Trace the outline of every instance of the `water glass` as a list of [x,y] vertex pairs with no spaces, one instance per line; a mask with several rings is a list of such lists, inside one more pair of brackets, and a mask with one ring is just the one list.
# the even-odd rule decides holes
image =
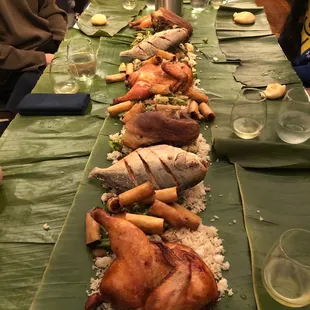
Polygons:
[[303,88],[299,87],[300,88],[293,88],[288,91],[284,98],[280,109],[277,116],[277,125],[276,129],[277,133],[281,140],[288,143],[293,144],[299,144],[304,142],[310,138],[310,104],[307,96]]
[[191,5],[194,11],[202,11],[206,8],[209,3],[209,0],[191,0]]
[[212,8],[217,9],[219,9],[221,5],[223,2],[222,0],[211,0],[211,4]]
[[79,89],[79,85],[71,74],[68,67],[67,57],[55,57],[52,61],[49,66],[49,69],[50,79],[53,86],[54,93],[59,94],[71,94],[76,93]]
[[245,139],[252,139],[258,136],[266,124],[267,118],[267,108],[266,99],[261,97],[259,89],[251,88],[244,88],[239,94],[237,98],[234,103],[231,113],[231,126],[235,134],[239,137]]
[[67,49],[67,54],[69,69],[71,73],[77,80],[82,81],[87,81],[93,78],[96,74],[97,63],[96,60],[96,55],[91,43],[91,41],[87,38],[72,38],[68,44]]
[[292,229],[283,233],[280,238],[272,248],[264,261],[262,271],[262,277],[264,285],[269,294],[277,301],[282,304],[289,307],[302,307],[310,304],[310,232],[302,229]]
[[124,7],[127,10],[133,10],[136,6],[136,0],[122,0],[123,9]]

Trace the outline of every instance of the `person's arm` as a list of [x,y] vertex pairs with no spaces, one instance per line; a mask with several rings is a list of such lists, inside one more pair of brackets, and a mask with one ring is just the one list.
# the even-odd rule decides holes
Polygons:
[[310,61],[309,63],[305,65],[301,65],[295,66],[293,67],[295,71],[303,83],[305,87],[310,87]]
[[27,50],[23,50],[15,48],[9,45],[5,45],[0,43],[0,68],[8,70],[27,71],[33,71],[38,70],[38,68],[46,65],[47,63],[46,55],[42,52]]
[[75,12],[81,14],[83,11],[85,7],[90,1],[88,0],[75,0],[75,7],[73,9]]
[[39,16],[48,20],[50,25],[50,29],[53,35],[53,39],[56,41],[61,41],[63,40],[66,33],[67,27],[67,13],[62,10],[55,4],[55,0],[44,0],[42,5],[39,11]]

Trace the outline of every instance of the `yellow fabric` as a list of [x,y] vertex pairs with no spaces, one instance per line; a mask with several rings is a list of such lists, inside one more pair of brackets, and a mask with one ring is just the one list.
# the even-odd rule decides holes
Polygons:
[[302,37],[301,50],[301,54],[303,54],[306,50],[310,48],[310,9],[308,9],[305,19],[304,24],[302,31]]

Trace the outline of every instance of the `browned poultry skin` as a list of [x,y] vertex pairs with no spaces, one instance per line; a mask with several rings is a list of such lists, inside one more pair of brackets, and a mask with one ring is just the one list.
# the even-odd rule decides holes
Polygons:
[[130,100],[133,101],[138,100],[142,100],[147,99],[153,95],[152,89],[154,89],[154,86],[163,85],[170,90],[171,93],[182,92],[180,93],[185,93],[189,90],[193,83],[193,74],[191,68],[187,64],[183,63],[177,63],[165,62],[160,65],[148,64],[142,67],[138,70],[131,74],[128,79],[128,84],[131,88],[128,93],[124,96],[120,97],[114,99],[114,104]]
[[115,309],[156,310],[199,310],[218,298],[217,286],[213,274],[199,257],[192,249],[177,243],[151,243],[141,230],[126,220],[110,216],[102,208],[96,208],[91,213],[94,219],[104,227],[109,233],[112,249],[116,257],[105,273],[100,286],[100,293],[89,297],[85,309],[92,310],[102,302],[110,302]]
[[165,260],[157,246],[151,243],[143,232],[135,226],[126,220],[109,216],[103,209],[97,208],[90,213],[94,219],[104,227],[108,231],[110,239],[112,251],[117,256],[106,272],[101,283],[100,288],[102,299],[107,302],[111,302],[115,309],[135,309],[144,306],[146,300],[150,293],[169,272],[171,268],[170,264]]

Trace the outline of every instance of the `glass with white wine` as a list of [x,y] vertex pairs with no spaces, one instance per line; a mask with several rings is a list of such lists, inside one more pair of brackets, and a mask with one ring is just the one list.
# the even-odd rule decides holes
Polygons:
[[290,307],[302,307],[310,304],[310,232],[302,229],[290,229],[282,234],[280,238],[272,248],[264,261],[262,271],[262,279],[265,287],[268,292],[275,300],[284,305]]
[[310,138],[310,103],[304,89],[300,87],[301,88],[293,88],[288,91],[284,98],[280,109],[278,113],[277,120],[277,125],[276,129],[277,133],[281,140],[288,143],[293,144],[299,144],[304,142]]
[[67,49],[67,54],[69,70],[76,79],[80,81],[87,81],[93,78],[96,74],[97,65],[96,56],[95,52],[92,46],[91,41],[87,38],[72,38],[68,44]]
[[241,138],[246,139],[252,139],[258,136],[266,124],[267,118],[267,108],[266,99],[261,97],[259,89],[251,88],[246,88],[241,90],[237,98],[234,103],[231,113],[231,126],[235,134]]
[[136,0],[122,0],[123,9],[124,7],[127,10],[133,10],[136,6],[137,2],[136,4]]
[[79,86],[77,82],[71,74],[68,67],[67,57],[63,56],[64,57],[56,57],[52,60],[50,66],[49,64],[49,69],[50,79],[53,87],[54,93],[59,94],[72,94],[76,93],[79,89]]

